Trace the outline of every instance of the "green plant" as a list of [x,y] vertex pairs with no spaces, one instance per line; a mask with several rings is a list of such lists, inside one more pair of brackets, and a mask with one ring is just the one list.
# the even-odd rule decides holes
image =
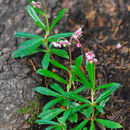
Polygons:
[[[14,35],[17,37],[33,38],[30,40],[28,40],[20,44],[20,48],[14,52],[12,54],[14,58],[28,56],[26,55],[31,55],[38,52],[44,52],[45,54],[43,58],[41,63],[43,68],[38,70],[37,69],[37,73],[43,76],[54,79],[62,84],[64,85],[62,86],[56,83],[52,83],[49,88],[39,86],[35,88],[35,91],[41,94],[54,97],[54,99],[48,102],[44,107],[42,111],[38,116],[39,119],[35,121],[40,125],[43,124],[47,124],[52,125],[45,130],[55,129],[53,130],[67,130],[67,122],[74,123],[78,124],[71,130],[82,130],[80,129],[86,130],[89,126],[85,125],[90,122],[90,130],[95,130],[95,123],[97,122],[106,127],[113,129],[123,127],[119,123],[115,123],[115,122],[98,118],[99,113],[104,113],[103,109],[106,103],[109,99],[111,94],[121,85],[117,83],[111,83],[104,85],[96,87],[95,80],[95,65],[97,61],[93,52],[92,51],[85,53],[86,61],[86,65],[85,67],[88,74],[88,79],[84,70],[85,69],[81,69],[83,59],[83,55],[76,58],[74,66],[72,65],[71,46],[73,40],[77,41],[76,45],[79,49],[82,45],[79,41],[79,39],[82,33],[82,28],[78,29],[75,33],[62,33],[54,35],[49,36],[51,31],[56,24],[62,17],[66,10],[66,9],[61,10],[59,14],[49,27],[49,21],[47,17],[46,6],[43,0],[44,12],[39,9],[41,7],[34,1],[30,1],[32,5],[27,5],[27,10],[29,14],[35,22],[38,27],[42,28],[45,32],[44,39],[40,36],[28,33],[23,32],[19,32]],[[47,69],[50,63],[56,67],[67,72],[68,74],[68,79],[65,79],[53,72]],[[70,66],[69,68],[56,61],[52,54],[60,56],[69,60]],[[91,91],[91,100],[89,100],[85,97],[80,96],[81,91],[88,89]],[[78,82],[83,85],[75,90],[71,91],[73,86],[75,86],[75,82]],[[95,98],[96,91],[100,89],[105,89],[99,97]],[[79,114],[83,114],[85,116],[84,121],[78,123],[78,118]],[[46,21],[46,25],[42,22],[39,16],[43,15]],[[69,54],[61,48],[62,47],[68,47]],[[44,49],[38,49],[41,44]],[[59,47],[59,50],[52,47]],[[65,38],[70,37],[69,41]]]

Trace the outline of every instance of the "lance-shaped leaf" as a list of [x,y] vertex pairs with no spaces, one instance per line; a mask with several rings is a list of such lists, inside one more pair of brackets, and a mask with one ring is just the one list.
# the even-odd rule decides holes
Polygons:
[[50,53],[48,52],[46,52],[42,60],[42,67],[45,69],[47,69],[49,65],[50,55]]
[[108,88],[104,91],[102,93],[97,99],[95,103],[97,103],[103,99],[104,99],[110,95],[112,93],[118,88],[118,86],[114,86],[109,88]]
[[23,32],[17,32],[13,35],[16,37],[27,38],[41,38],[41,39],[43,38],[39,36],[34,34]]
[[84,114],[88,119],[92,113],[94,109],[94,107],[93,106],[89,106],[87,109],[82,111],[81,113]]
[[50,30],[53,28],[62,17],[63,15],[67,10],[68,9],[62,9],[56,18],[53,22],[50,28]]
[[38,14],[39,12],[39,15],[45,16],[44,12],[38,8],[34,8],[34,9]]
[[46,130],[51,130],[55,128],[57,126],[55,125],[53,126],[51,126],[45,129]]
[[75,66],[71,66],[74,72],[75,73],[76,73],[82,82],[90,88],[91,88],[90,84],[87,78],[86,77],[79,68]]
[[89,88],[90,87],[88,87],[85,85],[84,85],[80,87],[74,91],[72,92],[74,93],[78,93]]
[[61,86],[56,83],[52,83],[50,86],[51,88],[58,92],[62,94],[64,93],[64,91],[61,87]]
[[57,122],[45,120],[43,119],[38,120],[34,121],[39,124],[39,125],[44,124],[57,125],[59,125]]
[[48,39],[49,42],[56,41],[58,41],[56,39],[63,37],[70,37],[74,34],[71,32],[67,32],[69,33],[61,33],[49,36]]
[[95,67],[94,63],[90,63],[86,62],[86,67],[89,77],[90,80],[92,84],[92,87],[94,87],[95,79]]
[[120,128],[122,128],[122,126],[118,123],[108,120],[100,119],[95,119],[95,121],[96,121],[105,127],[113,129]]
[[64,109],[58,108],[54,109],[49,109],[40,113],[38,116],[38,117],[43,119],[44,120],[52,120],[54,118],[62,112],[64,111]]
[[59,56],[64,58],[69,59],[69,57],[66,51],[65,50],[57,49],[50,49],[51,53],[52,53]]
[[97,87],[96,90],[101,89],[112,87],[119,87],[121,85],[117,83],[107,83],[109,84],[102,85]]
[[52,59],[49,61],[55,66],[64,70],[68,72],[71,72],[67,69],[69,68],[67,68],[63,65],[59,63]]
[[95,105],[96,108],[99,112],[104,113],[104,112],[101,106],[97,105]]
[[64,100],[63,97],[59,97],[59,98],[54,99],[50,101],[44,106],[43,111],[44,111],[50,108],[56,104],[59,103]]
[[37,72],[37,73],[46,77],[52,78],[62,83],[67,84],[68,84],[67,81],[62,78],[56,74],[48,70],[44,69],[39,69]]
[[78,125],[76,127],[75,126],[73,130],[82,130],[83,127],[87,124],[89,120],[85,120],[83,121]]
[[78,58],[76,58],[75,62],[75,66],[77,66],[79,68],[81,66],[83,58],[83,55],[79,56]]
[[35,22],[36,24],[37,25],[45,30],[46,30],[46,26],[44,24],[38,16],[34,9],[29,5],[27,6],[27,10],[29,14]]
[[94,121],[92,119],[91,123],[90,130],[95,130]]
[[76,124],[78,120],[78,115],[79,114],[75,113],[74,114],[69,116],[68,119],[71,123],[75,122]]
[[69,116],[72,110],[70,107],[69,109],[67,109],[64,113],[62,118],[62,122],[65,123],[66,120]]
[[43,87],[37,87],[33,89],[35,90],[35,91],[41,94],[51,96],[57,97],[61,97],[62,96],[58,93],[47,88]]
[[36,49],[38,48],[42,41],[42,39],[37,39],[33,40],[33,42],[32,44],[29,40],[30,44],[24,45],[26,46],[23,46],[12,53],[12,54],[14,58],[21,57],[21,58],[25,56],[33,54],[37,52]]

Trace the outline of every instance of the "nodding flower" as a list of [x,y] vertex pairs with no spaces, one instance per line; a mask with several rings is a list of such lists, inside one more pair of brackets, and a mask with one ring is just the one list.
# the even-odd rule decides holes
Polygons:
[[83,45],[80,43],[78,43],[76,44],[77,48],[79,48]]
[[122,47],[120,43],[117,43],[116,48],[118,49]]
[[93,51],[90,51],[85,54],[86,58],[86,61],[90,63],[94,63],[92,62],[96,63],[97,62],[97,58],[96,60],[95,55]]
[[73,33],[72,38],[76,40],[80,37],[82,33],[83,33],[82,28],[79,28],[78,30]]
[[67,40],[60,40],[60,44],[64,46],[64,47],[69,46],[72,44]]
[[32,5],[36,6],[35,7],[40,9],[40,7],[41,7],[39,2],[36,3],[35,1],[32,1]]
[[61,47],[62,45],[58,42],[52,42],[53,46],[56,47]]

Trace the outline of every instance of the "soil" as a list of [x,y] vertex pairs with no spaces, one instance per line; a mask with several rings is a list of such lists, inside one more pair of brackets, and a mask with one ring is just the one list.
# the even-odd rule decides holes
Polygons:
[[[96,67],[96,79],[97,85],[105,84],[111,82],[116,82],[121,84],[121,87],[114,93],[104,109],[105,113],[102,118],[109,119],[121,123],[123,127],[123,130],[130,130],[130,118],[129,110],[130,98],[129,93],[130,87],[129,83],[130,79],[130,20],[130,5],[129,0],[72,0],[53,0],[53,2],[50,0],[46,1],[47,9],[48,11],[49,21],[52,21],[54,19],[61,8],[68,8],[68,12],[61,20],[58,25],[54,28],[53,33],[69,32],[73,32],[80,27],[84,28],[83,29],[83,36],[80,40],[82,45],[81,49],[77,49],[74,45],[72,48],[72,52],[73,62],[77,56],[81,55],[90,50],[93,50],[98,60]],[[42,35],[42,30],[38,29],[34,24],[30,17],[29,18],[25,8],[28,2],[26,2],[23,0],[18,1],[16,0],[13,1],[9,0],[0,0],[0,13],[1,11],[0,20],[0,54],[8,54],[8,58],[7,61],[12,61],[10,53],[17,48],[17,45],[25,39],[15,38],[14,39],[13,34],[17,31],[22,31],[34,33]],[[34,72],[33,67],[29,61],[32,60],[36,67],[36,69],[41,68],[41,58],[44,54],[37,54],[32,56],[24,58],[23,60],[18,59],[15,64],[18,64],[20,67],[15,71],[17,67],[14,65],[8,70],[6,75],[17,76],[19,72],[23,74],[19,80],[19,83],[22,79],[24,83],[29,75],[29,80],[33,80],[36,85],[41,83],[38,76]],[[9,62],[8,63],[4,70],[3,68],[4,64],[0,64],[1,69],[0,73],[2,78],[3,73],[8,68],[15,63]],[[42,81],[42,84],[49,85],[52,80],[48,79],[46,81]],[[44,129],[44,126],[35,126],[34,124],[33,129]],[[21,68],[27,68],[28,71],[22,73]],[[119,42],[121,44],[121,48],[116,48],[116,46]],[[7,82],[8,78],[4,79],[0,79],[2,83],[2,81]],[[86,96],[88,92],[85,91],[81,96]],[[0,55],[0,59],[6,60]],[[44,105],[46,101],[41,102],[41,104]],[[0,120],[0,124],[4,122]],[[3,123],[9,124],[7,121]],[[58,62],[63,62],[62,59]],[[23,63],[20,66],[19,62]],[[18,79],[14,77],[15,81]],[[5,49],[9,47],[9,50]],[[12,68],[14,69],[12,74]],[[54,67],[49,69],[55,69]],[[96,93],[100,95],[100,92]],[[4,115],[2,119],[4,120]],[[69,130],[71,127],[69,125]],[[103,127],[99,129],[104,129]],[[31,86],[31,83],[28,85]],[[57,72],[60,70],[56,70]],[[24,78],[24,74],[26,75]],[[2,104],[1,99],[0,102]],[[33,96],[30,97],[33,98]]]

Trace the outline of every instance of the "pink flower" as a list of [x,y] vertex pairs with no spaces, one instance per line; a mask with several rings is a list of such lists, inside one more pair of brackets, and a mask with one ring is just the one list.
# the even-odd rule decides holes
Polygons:
[[119,43],[117,43],[116,47],[117,49],[121,48],[121,44]]
[[32,1],[32,6],[33,4],[36,8],[40,8],[40,5],[37,1],[37,3],[34,1]]
[[53,46],[56,47],[61,47],[62,45],[58,42],[52,42]]
[[77,48],[79,48],[83,45],[79,43],[78,43],[76,44]]
[[90,63],[94,63],[92,62],[96,63],[97,62],[97,58],[96,60],[95,55],[93,51],[89,51],[91,52],[87,52],[85,55],[86,57],[86,61]]
[[72,39],[73,37],[76,41],[78,39],[83,32],[82,33],[82,28],[80,28],[75,32],[74,33],[72,36]]
[[85,55],[87,59],[91,59],[95,58],[95,53],[94,55],[93,51],[89,51],[91,52],[87,52]]
[[60,40],[60,44],[64,46],[67,46],[65,45],[70,46],[72,44],[67,40],[62,41],[64,40]]

